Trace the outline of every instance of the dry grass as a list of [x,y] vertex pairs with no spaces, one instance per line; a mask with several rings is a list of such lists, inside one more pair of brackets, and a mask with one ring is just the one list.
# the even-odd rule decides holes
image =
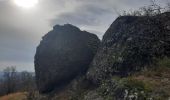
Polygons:
[[138,73],[134,74],[136,75],[130,76],[134,79],[136,79],[145,83],[149,84],[149,87],[150,85],[152,89],[154,94],[158,95],[161,94],[164,96],[165,96],[169,97],[170,95],[170,68],[166,67],[161,67],[163,68],[159,68],[155,70],[151,70],[145,71]]
[[17,93],[11,94],[1,97],[0,96],[0,100],[25,100],[26,98],[26,94],[28,93],[25,92],[23,93]]

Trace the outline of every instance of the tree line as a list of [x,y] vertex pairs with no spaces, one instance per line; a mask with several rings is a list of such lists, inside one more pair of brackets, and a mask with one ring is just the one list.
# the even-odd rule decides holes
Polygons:
[[34,73],[23,71],[24,72],[19,72],[15,69],[17,68],[15,67],[11,66],[13,67],[8,67],[1,72],[2,74],[2,76],[0,78],[0,96],[7,95],[11,93],[20,92],[26,92],[31,91],[36,89],[35,81],[35,77]]

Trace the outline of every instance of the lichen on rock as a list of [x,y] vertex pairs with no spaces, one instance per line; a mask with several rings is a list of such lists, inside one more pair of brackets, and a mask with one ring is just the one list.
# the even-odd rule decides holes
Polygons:
[[101,83],[99,82],[113,75],[126,76],[127,76],[134,72],[139,71],[148,65],[153,64],[155,58],[161,58],[165,56],[170,57],[170,31],[166,27],[170,25],[170,14],[169,12],[154,16],[122,16],[116,19],[104,35],[103,38],[101,45],[91,65],[89,71],[88,69],[87,77],[91,80],[96,84]]

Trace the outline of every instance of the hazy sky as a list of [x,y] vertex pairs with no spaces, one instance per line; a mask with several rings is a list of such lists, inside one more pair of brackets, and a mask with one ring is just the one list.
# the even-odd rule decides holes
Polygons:
[[[34,71],[34,58],[36,47],[40,41],[42,36],[52,29],[53,25],[58,24],[62,24],[69,23],[77,26],[83,30],[87,30],[96,34],[101,38],[104,33],[110,25],[115,19],[118,16],[116,12],[115,14],[114,7],[119,11],[134,9],[136,9],[140,7],[145,6],[150,4],[150,0],[40,0],[34,7],[30,8],[26,8],[18,6],[14,3],[14,0],[0,0],[0,71],[4,69],[5,67],[10,66],[17,66],[18,70],[23,71],[23,70]],[[170,0],[159,0],[161,4],[165,4],[165,2]]]

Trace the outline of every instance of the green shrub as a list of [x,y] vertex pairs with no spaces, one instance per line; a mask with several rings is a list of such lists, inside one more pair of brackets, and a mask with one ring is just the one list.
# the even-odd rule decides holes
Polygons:
[[170,68],[170,58],[166,57],[165,57],[161,59],[156,60],[158,61],[157,62],[158,67],[166,67]]
[[[130,96],[135,95],[137,96],[138,100],[145,100],[150,97],[150,93],[152,92],[152,88],[151,87],[148,83],[144,83],[143,81],[140,81],[136,79],[130,78],[132,77],[123,78],[119,78],[115,77],[117,78],[111,80],[107,80],[103,81],[103,82],[99,90],[98,90],[101,95],[107,100],[116,100],[121,98],[122,99],[130,100]],[[125,97],[125,93],[127,96],[128,97]],[[127,91],[127,94],[126,93]]]
[[125,78],[121,80],[127,90],[131,91],[135,90],[134,89],[138,91],[151,92],[152,89],[148,83],[143,83],[145,82],[135,79],[134,79],[130,77],[126,78]]

